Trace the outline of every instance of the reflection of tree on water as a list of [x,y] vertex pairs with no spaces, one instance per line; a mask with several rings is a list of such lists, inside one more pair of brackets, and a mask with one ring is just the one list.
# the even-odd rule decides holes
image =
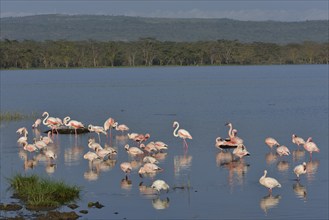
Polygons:
[[219,152],[216,157],[216,162],[217,166],[223,167],[229,171],[228,177],[228,181],[230,186],[233,187],[235,183],[238,183],[238,185],[243,185],[244,181],[244,177],[247,172],[250,165],[245,163],[244,160],[239,159],[233,160],[233,154],[230,152]]
[[268,195],[264,197],[263,197],[260,202],[260,206],[263,211],[264,211],[266,215],[268,211],[268,210],[277,206],[278,205],[281,198],[281,196],[279,195],[276,196]]
[[174,170],[175,176],[176,176],[180,175],[183,170],[189,170],[192,164],[192,156],[187,154],[182,155],[184,156],[175,156],[174,159]]
[[295,195],[299,198],[304,200],[305,202],[306,200],[307,192],[305,187],[301,184],[298,182],[294,184],[293,185],[293,189],[295,193]]

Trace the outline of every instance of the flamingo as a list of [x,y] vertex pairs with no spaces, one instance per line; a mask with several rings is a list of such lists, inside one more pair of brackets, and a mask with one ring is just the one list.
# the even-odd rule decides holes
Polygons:
[[107,133],[107,130],[110,130],[110,138],[112,138],[112,128],[115,128],[116,127],[116,123],[114,119],[110,117],[110,118],[107,119],[104,123],[104,129]]
[[158,160],[151,156],[146,156],[143,158],[143,162],[146,163],[150,163],[157,164],[160,162]]
[[26,128],[27,127],[22,127],[18,129],[17,129],[16,133],[17,133],[21,135],[29,134],[28,133],[28,132]]
[[36,120],[32,126],[32,128],[38,128],[42,121],[40,121],[42,120],[38,118],[37,120],[36,118]]
[[299,176],[306,173],[306,162],[301,163],[303,164],[298,165],[293,169],[295,170],[293,170],[297,177],[297,180],[299,180]]
[[279,146],[280,145],[275,139],[271,137],[267,137],[265,140],[265,143],[272,149],[274,145]]
[[99,142],[101,142],[100,139],[100,133],[104,133],[102,134],[107,135],[107,133],[104,128],[104,127],[99,126],[95,126],[91,124],[88,125],[88,129],[90,132],[94,132],[98,134]]
[[23,149],[29,152],[34,152],[38,151],[38,149],[35,144],[28,144],[27,142],[23,142],[22,145],[23,145]]
[[156,190],[158,191],[159,194],[161,190],[166,190],[168,192],[170,187],[169,186],[164,180],[156,180],[152,183],[151,187]]
[[126,180],[128,180],[128,175],[131,171],[132,170],[132,166],[131,163],[127,162],[124,162],[120,164],[120,167],[122,171],[126,174]]
[[28,132],[26,131],[21,132],[25,135],[21,137],[17,140],[17,143],[22,144],[25,142],[27,142],[27,136]]
[[136,133],[128,133],[127,135],[129,139],[134,140],[134,138],[138,136],[140,134]]
[[35,137],[33,140],[36,147],[40,150],[46,148],[47,144],[41,140],[37,141]]
[[292,141],[293,143],[298,145],[298,148],[300,145],[304,145],[305,143],[304,139],[300,137],[296,136],[298,135],[293,134],[292,137]]
[[320,151],[316,144],[313,142],[312,137],[309,137],[305,143],[304,145],[304,149],[310,153],[310,159],[312,159],[312,152],[320,152]]
[[234,129],[232,131],[232,136],[230,140],[230,142],[231,142],[238,145],[241,144],[243,144],[243,139],[241,139],[241,138],[237,136],[237,131],[238,130]]
[[224,150],[220,147],[226,144],[225,143],[226,141],[220,137],[217,137],[216,140],[215,147],[221,150]]
[[156,147],[154,142],[152,142],[148,143],[146,146],[143,144],[141,144],[140,147],[142,149],[150,154],[155,153],[158,151]]
[[137,147],[130,147],[127,143],[124,148],[125,148],[125,149],[128,153],[129,154],[135,156],[139,155],[143,155],[144,153],[142,150]]
[[168,149],[168,145],[161,141],[156,141],[155,143],[155,147],[156,147],[158,151],[167,150]]
[[264,170],[264,175],[259,179],[259,183],[269,189],[270,196],[272,193],[272,189],[276,187],[281,187],[281,184],[275,179],[270,177],[266,177],[267,173],[267,170]]
[[140,144],[143,142],[144,142],[150,138],[150,134],[148,133],[144,135],[142,134],[140,134],[135,137],[134,138],[133,140]]
[[94,139],[89,139],[88,142],[88,147],[94,150],[95,151],[98,149],[103,149],[99,143],[96,143]]
[[75,131],[75,135],[77,135],[77,129],[82,128],[84,128],[84,126],[81,122],[74,120],[70,120],[72,119],[68,116],[66,117],[65,117],[63,121],[65,126],[72,127],[73,127]]
[[188,131],[184,129],[179,129],[179,125],[180,126],[178,122],[174,120],[173,127],[176,127],[173,132],[173,134],[175,137],[179,137],[182,138],[187,149],[188,147],[188,145],[186,141],[186,138],[191,139],[192,139],[192,137]]
[[230,139],[235,136],[233,134],[233,132],[232,134],[233,128],[233,127],[232,123],[228,122],[224,125],[229,126],[229,128],[228,135]]
[[139,170],[138,172],[141,178],[143,174],[156,174],[154,173],[164,170],[155,164],[151,163],[145,163]]
[[286,146],[282,145],[278,147],[277,146],[276,152],[281,156],[285,156],[283,155],[288,156],[290,155],[290,151],[289,150]]
[[56,130],[57,134],[58,133],[57,131],[57,126],[61,125],[60,124],[59,120],[57,118],[53,117],[49,117],[49,113],[48,112],[44,112],[42,115],[42,117],[46,116],[43,121],[43,124],[51,128],[53,134],[53,130]]
[[49,143],[53,143],[53,141],[51,137],[51,131],[50,131],[46,134],[49,134],[45,137],[42,137],[41,135],[40,139],[48,145]]
[[117,131],[121,131],[123,134],[124,131],[128,131],[129,129],[129,127],[127,125],[123,124],[118,125],[118,123],[115,124],[115,128]]
[[89,160],[91,162],[95,161],[94,160],[99,158],[99,156],[94,152],[89,151],[85,154],[84,154],[83,158]]
[[248,156],[251,154],[247,151],[246,147],[242,144],[240,144],[233,150],[233,154],[239,157],[240,159],[244,157],[244,156]]

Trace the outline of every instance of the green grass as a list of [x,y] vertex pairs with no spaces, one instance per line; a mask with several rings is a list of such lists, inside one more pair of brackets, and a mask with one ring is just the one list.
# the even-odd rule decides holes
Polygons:
[[28,115],[23,114],[18,112],[0,112],[0,121],[16,121],[23,120],[29,118],[36,118],[36,113],[32,113]]
[[80,187],[74,186],[70,186],[61,181],[55,181],[43,178],[41,178],[36,175],[24,176],[18,174],[13,177],[9,179],[10,186],[14,191],[15,195],[22,200],[29,206],[40,207],[56,207],[67,203],[79,198]]

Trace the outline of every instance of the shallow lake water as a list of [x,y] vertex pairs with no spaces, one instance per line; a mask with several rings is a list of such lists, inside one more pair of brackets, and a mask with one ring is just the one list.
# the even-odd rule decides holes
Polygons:
[[[87,138],[94,137],[99,141],[96,133],[79,134],[77,138],[73,135],[55,135],[52,148],[57,154],[55,165],[51,164],[39,153],[26,153],[16,142],[18,138],[17,129],[24,126],[29,130],[29,141],[49,129],[42,124],[37,131],[31,128],[35,118],[18,121],[1,123],[1,203],[19,202],[12,197],[7,179],[17,173],[30,175],[35,174],[77,185],[82,187],[81,198],[75,203],[80,206],[74,210],[84,219],[269,219],[328,219],[328,65],[283,65],[278,66],[198,67],[124,68],[51,70],[1,71],[1,112],[13,111],[28,114],[34,112],[40,117],[45,110],[52,116],[62,118],[68,116],[85,124],[102,125],[107,118],[111,117],[130,128],[129,133],[151,133],[150,141],[163,141],[169,146],[167,151],[156,155],[163,170],[154,176],[138,176],[139,158],[130,157],[124,149],[124,144],[137,145],[120,132],[112,131],[112,138],[101,135],[101,144],[114,146],[118,152],[116,157],[92,166],[82,156],[89,151]],[[231,122],[251,154],[243,159],[232,158],[232,150],[222,152],[215,147],[215,139],[219,136],[225,138],[229,135],[225,122]],[[311,136],[320,149],[320,153],[313,153],[312,161],[305,149],[294,144],[290,141],[293,133],[306,139]],[[280,157],[263,142],[269,135],[290,149],[292,155]],[[185,151],[182,140],[173,136],[173,121],[178,121],[181,127],[189,131],[194,139],[188,140],[189,148]],[[275,177],[283,187],[273,189],[272,196],[258,181],[266,168],[269,177]],[[170,186],[169,192],[155,193],[148,188],[155,179],[164,179]],[[136,167],[129,176],[129,181],[125,181],[125,175],[120,168],[120,162],[132,161]],[[297,182],[293,167],[307,161],[307,173]],[[1,212],[1,217],[30,216],[31,212],[24,209],[17,212]],[[90,201],[98,201],[105,206],[101,209],[87,208]],[[28,160],[35,160],[37,164],[33,168],[26,166]],[[63,206],[60,211],[71,211],[69,207]],[[83,209],[89,210],[87,214],[78,213]]]

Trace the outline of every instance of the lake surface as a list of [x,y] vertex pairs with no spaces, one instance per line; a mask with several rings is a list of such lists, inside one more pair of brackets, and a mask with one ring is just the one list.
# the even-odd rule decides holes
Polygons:
[[[16,143],[18,136],[15,131],[20,127],[27,126],[29,133],[29,143],[39,133],[49,129],[44,125],[33,131],[31,127],[35,119],[1,123],[1,202],[18,202],[11,198],[12,192],[7,190],[9,186],[6,179],[17,173],[35,174],[77,185],[82,186],[81,198],[77,203],[80,207],[75,210],[82,219],[262,219],[328,219],[328,65],[302,65],[284,66],[199,67],[123,68],[51,70],[1,71],[1,112],[12,111],[29,114],[35,111],[40,118],[45,110],[52,116],[62,118],[68,116],[85,124],[102,125],[107,118],[111,117],[130,128],[129,132],[150,133],[151,137],[147,142],[161,140],[170,146],[166,153],[158,154],[159,166],[165,170],[152,177],[139,177],[137,168],[129,175],[129,182],[124,180],[125,175],[120,169],[120,162],[132,161],[138,166],[141,162],[136,158],[130,157],[124,149],[126,143],[137,146],[123,134],[114,130],[112,140],[101,134],[101,145],[109,144],[117,149],[118,153],[116,157],[92,167],[82,156],[89,151],[87,138],[94,137],[99,141],[96,133],[81,134],[76,137],[62,134],[54,137],[54,149],[58,156],[54,166],[49,164],[40,153],[27,153]],[[228,137],[226,122],[231,122],[251,154],[247,157],[232,160],[232,151],[222,152],[214,146],[216,137]],[[293,133],[306,139],[311,136],[320,149],[320,153],[314,153],[311,161],[308,152],[292,143],[291,137]],[[279,157],[263,142],[267,136],[273,137],[292,151],[290,156]],[[173,137],[173,121],[177,121],[194,137],[188,141],[189,149],[184,151],[182,139]],[[283,187],[273,189],[272,197],[258,181],[266,168],[269,177],[275,177]],[[170,191],[158,194],[150,193],[148,188],[155,179],[164,179],[170,186]],[[307,162],[307,172],[297,183],[293,168],[304,161]],[[16,212],[1,212],[2,217],[21,215],[29,216],[31,212],[23,210]],[[98,201],[106,207],[100,209],[86,207],[89,201]],[[34,168],[24,167],[24,161],[34,159],[38,163]],[[88,214],[78,213],[81,209],[88,209]],[[71,211],[69,207],[63,206],[60,211]]]

